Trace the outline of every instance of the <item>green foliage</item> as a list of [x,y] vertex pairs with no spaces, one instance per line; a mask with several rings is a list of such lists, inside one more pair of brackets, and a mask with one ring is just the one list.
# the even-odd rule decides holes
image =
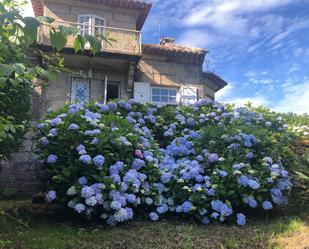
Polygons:
[[[27,53],[31,44],[36,41],[39,27],[43,25],[50,28],[50,34],[51,46],[57,51],[61,51],[66,45],[68,36],[75,36],[78,32],[77,28],[72,28],[59,25],[56,27],[50,25],[55,21],[49,17],[22,17],[19,8],[20,2],[13,0],[5,0],[0,3],[0,96],[1,100],[0,105],[0,159],[7,158],[22,145],[23,136],[27,129],[27,124],[30,105],[29,96],[32,92],[34,87],[42,84],[46,84],[48,80],[55,80],[57,75],[63,69],[63,60],[58,54],[52,55],[46,54],[39,50],[35,50],[47,63],[48,67],[44,69],[38,66],[32,65],[28,58]],[[103,35],[99,37],[94,37],[90,36],[84,37],[76,36],[74,46],[76,52],[83,50],[88,41],[93,53],[99,52],[101,48],[102,39],[109,40]]]

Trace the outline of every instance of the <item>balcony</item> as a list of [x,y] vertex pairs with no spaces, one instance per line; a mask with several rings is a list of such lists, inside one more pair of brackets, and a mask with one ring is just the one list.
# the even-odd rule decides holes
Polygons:
[[[108,36],[116,41],[111,41],[111,44],[104,41],[102,43],[102,47],[101,51],[128,54],[141,54],[141,31],[118,28],[103,26],[85,24],[81,23],[77,23],[61,21],[56,21],[51,24],[53,27],[57,27],[60,25],[79,29],[81,35],[88,34],[93,35],[101,33],[109,35]],[[39,30],[37,43],[46,45],[50,45],[49,32],[50,28],[45,26],[41,26]],[[73,48],[74,40],[74,36],[69,36],[66,47]]]

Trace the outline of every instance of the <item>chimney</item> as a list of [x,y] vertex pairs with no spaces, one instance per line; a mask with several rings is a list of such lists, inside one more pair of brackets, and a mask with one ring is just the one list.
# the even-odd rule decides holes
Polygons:
[[174,44],[175,40],[174,38],[168,37],[162,37],[160,40],[160,45],[170,44]]

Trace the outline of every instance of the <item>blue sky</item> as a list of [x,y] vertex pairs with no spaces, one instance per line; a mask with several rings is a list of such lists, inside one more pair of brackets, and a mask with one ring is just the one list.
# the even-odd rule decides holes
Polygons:
[[204,48],[210,51],[203,69],[213,71],[229,82],[229,86],[217,93],[217,101],[232,102],[239,104],[250,101],[256,104],[263,104],[279,111],[309,112],[309,0],[152,0],[153,8],[143,30],[144,43],[157,43],[159,38],[159,22],[161,22],[161,32],[163,36],[170,36],[176,38],[176,43],[191,46]]
[[[309,112],[309,0],[151,0],[153,7],[143,29],[143,43],[159,43],[159,21],[161,25],[161,36],[170,36],[176,38],[176,43],[184,45],[203,48],[209,51],[203,70],[213,71],[229,82],[229,85],[217,93],[217,100],[225,102],[232,102],[240,105],[249,101],[257,105],[262,104],[279,111],[293,111],[298,113]],[[31,6],[26,7],[27,14],[31,14]]]

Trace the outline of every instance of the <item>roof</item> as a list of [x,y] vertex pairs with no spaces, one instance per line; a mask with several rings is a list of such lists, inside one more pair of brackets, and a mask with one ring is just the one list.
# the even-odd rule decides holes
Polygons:
[[163,44],[143,44],[142,46],[142,50],[143,54],[160,55],[177,58],[182,58],[187,60],[185,61],[201,64],[203,63],[207,52],[206,50],[198,48],[188,47],[178,45],[170,43],[167,43]]
[[217,87],[217,88],[213,90],[217,91],[223,88],[227,85],[228,85],[228,83],[220,77],[217,75],[211,72],[204,72],[203,77],[204,78],[209,80],[214,83]]
[[[118,7],[128,9],[134,9],[140,11],[140,14],[137,21],[137,30],[141,30],[149,13],[152,6],[152,5],[153,4],[135,0],[78,0],[81,1],[100,4],[109,6],[114,7]],[[43,14],[44,4],[44,0],[31,0],[35,16],[42,16]]]

